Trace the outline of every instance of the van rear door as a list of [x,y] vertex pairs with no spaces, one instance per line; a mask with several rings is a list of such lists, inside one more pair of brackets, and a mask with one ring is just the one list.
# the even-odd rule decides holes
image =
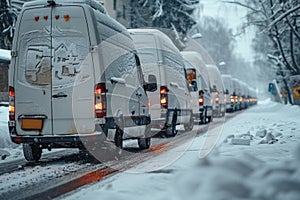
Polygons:
[[15,84],[16,113],[17,121],[17,132],[21,135],[49,135],[83,133],[89,133],[94,131],[94,89],[93,64],[89,55],[89,49],[90,45],[86,19],[83,8],[79,6],[60,6],[58,7],[48,7],[28,9],[23,12],[18,33],[18,57]]
[[94,131],[94,115],[94,79],[93,75],[94,73],[92,59],[89,51],[90,43],[86,17],[83,8],[79,6],[60,6],[52,8],[52,47],[53,51],[52,62],[52,98],[53,134],[90,133]]

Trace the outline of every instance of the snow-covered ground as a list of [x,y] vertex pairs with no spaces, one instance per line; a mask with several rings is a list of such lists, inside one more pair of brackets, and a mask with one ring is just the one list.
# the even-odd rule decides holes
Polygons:
[[[179,199],[202,199],[206,200],[231,199],[288,199],[295,200],[300,198],[300,106],[283,105],[266,100],[230,119],[225,124],[220,124],[215,128],[210,128],[206,134],[201,134],[194,138],[192,142],[188,140],[177,147],[169,150],[127,171],[109,177],[95,184],[83,187],[58,199],[107,199],[111,200],[126,199]],[[24,157],[21,146],[11,143],[7,129],[8,107],[0,107],[0,154],[8,153],[4,160],[0,160],[1,163]],[[222,121],[221,118],[214,121]]]
[[0,163],[8,161],[19,158],[23,156],[22,152],[22,148],[21,145],[17,145],[11,142],[11,140],[9,136],[8,127],[8,107],[0,106]]
[[[178,147],[171,150],[141,164],[132,169],[107,178],[100,182],[80,189],[59,199],[104,199],[114,200],[129,199],[133,200],[138,199],[148,200],[159,199],[202,199],[206,200],[231,199],[266,199],[270,200],[289,199],[293,200],[300,199],[300,110],[299,106],[284,105],[265,100],[254,107],[241,113],[228,121],[224,125],[211,130],[207,133],[194,138],[193,142],[188,149]],[[182,155],[179,159],[162,168],[156,168],[159,161],[163,161],[172,153]],[[218,141],[212,142],[215,148],[206,147],[210,137]]]

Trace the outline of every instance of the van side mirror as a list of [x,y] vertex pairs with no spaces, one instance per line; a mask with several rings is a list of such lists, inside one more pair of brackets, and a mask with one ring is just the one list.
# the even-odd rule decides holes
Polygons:
[[275,94],[276,93],[275,84],[273,83],[269,83],[269,87],[268,90],[271,94]]
[[148,83],[146,84],[146,88],[145,86],[146,91],[153,92],[157,90],[157,80],[155,75],[150,74],[148,77]]
[[203,96],[204,95],[204,91],[202,90],[199,91],[199,96]]
[[213,85],[213,87],[211,91],[213,92],[217,92],[217,90],[216,85]]
[[225,94],[228,95],[229,94],[229,90],[227,89],[226,88]]
[[194,79],[191,83],[191,90],[193,91],[197,91],[198,90],[197,83]]

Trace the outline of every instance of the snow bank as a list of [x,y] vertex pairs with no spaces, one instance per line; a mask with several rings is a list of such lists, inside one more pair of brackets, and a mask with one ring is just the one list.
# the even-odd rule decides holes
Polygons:
[[282,161],[275,164],[273,163],[266,163],[246,153],[242,158],[225,158],[217,155],[200,161],[196,167],[185,171],[177,175],[174,180],[175,185],[170,192],[174,194],[172,199],[206,200],[237,199],[249,199],[280,200],[284,199],[295,200],[299,200],[300,194],[300,144],[294,154],[294,159]]
[[8,124],[7,126],[8,120],[8,107],[0,107],[0,148],[4,148],[11,147],[13,145],[10,139],[8,129]]
[[13,143],[12,142],[9,135],[8,126],[8,107],[4,107],[0,106],[0,162],[5,159],[15,157],[13,158],[20,157],[21,153],[21,146]]

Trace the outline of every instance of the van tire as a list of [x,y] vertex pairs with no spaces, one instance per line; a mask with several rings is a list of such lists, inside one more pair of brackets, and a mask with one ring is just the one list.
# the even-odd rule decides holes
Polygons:
[[34,162],[35,160],[35,162],[40,160],[42,154],[42,150],[38,145],[34,144],[23,144],[23,152],[24,156],[27,161]]
[[210,117],[207,117],[207,122],[209,123],[213,121],[213,117],[212,116],[208,116]]
[[190,118],[190,122],[188,124],[184,124],[184,127],[185,131],[192,131],[193,129],[194,124],[194,120],[192,116]]
[[165,129],[165,135],[169,137],[175,137],[177,135],[176,124],[174,126],[174,124],[170,126],[166,126]]
[[123,149],[123,130],[118,126],[117,126],[114,140],[115,142],[116,147],[120,147],[118,148]]
[[138,141],[138,145],[141,150],[145,149],[149,149],[151,142],[151,138],[139,138]]

